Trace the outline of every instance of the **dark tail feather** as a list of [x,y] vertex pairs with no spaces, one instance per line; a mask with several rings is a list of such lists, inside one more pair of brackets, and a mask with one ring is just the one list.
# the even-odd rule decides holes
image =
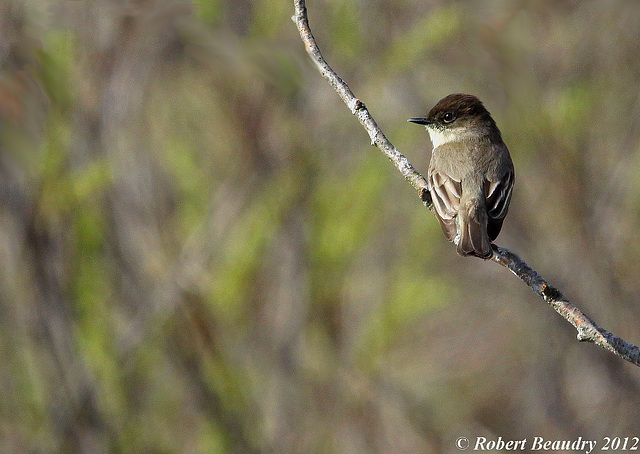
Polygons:
[[461,218],[459,224],[459,231],[460,237],[457,246],[457,253],[463,256],[472,255],[483,258],[486,258],[492,255],[491,243],[487,231],[487,224],[486,219],[479,218],[474,211]]

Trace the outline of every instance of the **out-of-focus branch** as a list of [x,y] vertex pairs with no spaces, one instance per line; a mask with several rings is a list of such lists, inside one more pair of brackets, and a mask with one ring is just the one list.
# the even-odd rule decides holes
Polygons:
[[[329,82],[367,131],[373,145],[377,146],[394,164],[401,173],[418,192],[422,200],[428,208],[432,208],[431,198],[426,180],[396,148],[392,145],[378,126],[366,107],[353,93],[348,86],[325,61],[313,37],[308,21],[305,0],[294,0],[295,15],[291,18],[296,24],[308,53],[323,77]],[[560,291],[549,285],[540,275],[517,256],[506,249],[494,245],[491,260],[509,269],[559,313],[566,320],[574,326],[578,332],[577,337],[579,341],[592,342],[640,367],[640,348],[627,342],[595,324],[590,318],[562,295]]]

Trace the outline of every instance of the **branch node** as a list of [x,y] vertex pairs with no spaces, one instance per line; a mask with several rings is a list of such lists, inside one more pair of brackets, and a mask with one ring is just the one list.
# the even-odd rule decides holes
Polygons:
[[352,113],[352,114],[356,115],[357,114],[359,110],[363,110],[367,108],[366,107],[364,103],[357,98],[352,99],[354,100],[349,101],[349,102],[348,106]]
[[432,205],[432,198],[430,192],[427,188],[421,187],[419,190],[419,195],[424,204],[428,207]]
[[557,301],[559,299],[563,297],[560,291],[544,282],[541,287],[541,292],[544,297],[549,299],[553,301]]
[[580,342],[592,342],[593,340],[592,336],[585,330],[580,328],[578,328],[577,336],[577,340]]

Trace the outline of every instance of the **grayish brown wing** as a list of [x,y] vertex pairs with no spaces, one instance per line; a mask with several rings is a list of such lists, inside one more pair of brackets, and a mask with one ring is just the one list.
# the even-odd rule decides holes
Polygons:
[[454,241],[457,233],[456,228],[455,217],[459,209],[462,191],[461,186],[461,181],[453,178],[446,174],[438,172],[437,170],[431,169],[429,173],[429,184],[436,215],[445,234],[450,241]]
[[509,170],[497,181],[493,182],[487,180],[485,183],[486,205],[488,216],[488,222],[487,231],[489,236],[492,241],[497,237],[501,229],[503,221],[507,213],[512,193],[515,178],[513,170]]

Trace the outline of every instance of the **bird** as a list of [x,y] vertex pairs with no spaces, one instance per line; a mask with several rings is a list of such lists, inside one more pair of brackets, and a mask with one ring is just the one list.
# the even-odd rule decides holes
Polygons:
[[425,117],[409,118],[409,122],[424,125],[429,134],[433,147],[428,173],[428,188],[431,194],[435,214],[446,237],[455,244],[457,253],[462,256],[474,256],[486,259],[492,256],[492,243],[500,232],[509,207],[515,180],[515,172],[511,157],[498,126],[484,105],[476,96],[458,93],[449,95],[438,101]]

